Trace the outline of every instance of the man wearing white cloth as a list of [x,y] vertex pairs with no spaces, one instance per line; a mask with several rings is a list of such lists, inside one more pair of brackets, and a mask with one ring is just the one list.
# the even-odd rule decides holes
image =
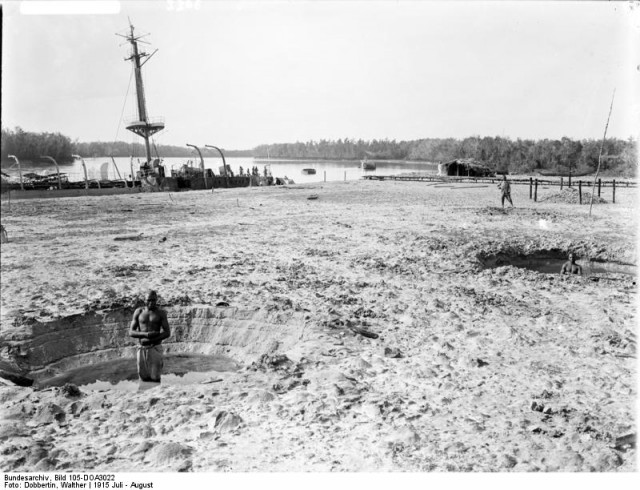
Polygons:
[[137,365],[139,377],[142,381],[160,382],[163,363],[163,353],[161,344],[164,339],[168,338],[171,334],[166,312],[157,306],[157,293],[152,290],[147,294],[145,307],[137,308],[134,313],[129,332],[130,336],[139,340],[137,356]]

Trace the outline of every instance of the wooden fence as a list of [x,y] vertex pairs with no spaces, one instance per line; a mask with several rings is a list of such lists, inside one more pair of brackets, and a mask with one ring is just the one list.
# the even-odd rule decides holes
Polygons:
[[[562,177],[558,180],[553,180],[546,178],[541,179],[530,177],[528,179],[524,178],[508,179],[509,183],[513,185],[529,185],[529,198],[537,202],[537,194],[538,186],[558,186],[561,190],[565,187],[578,187],[580,204],[582,201],[582,187],[596,188],[598,197],[600,197],[602,188],[610,187],[612,190],[612,202],[615,203],[615,198],[616,188],[637,188],[637,182],[627,180],[619,181],[598,179],[594,184],[593,179],[587,180],[566,179]],[[488,183],[495,184],[500,182],[504,179],[497,177],[469,177],[437,176],[395,175],[388,176],[372,175],[365,175],[362,179],[371,180],[418,181],[444,183]]]

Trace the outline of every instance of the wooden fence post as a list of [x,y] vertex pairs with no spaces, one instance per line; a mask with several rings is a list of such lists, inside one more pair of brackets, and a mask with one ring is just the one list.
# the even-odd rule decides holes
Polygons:
[[613,189],[613,198],[612,200],[614,204],[615,202],[615,195],[616,185],[615,180],[614,178],[612,183]]
[[582,204],[582,182],[583,181],[579,180],[579,204]]
[[535,182],[534,198],[534,202],[537,202],[537,196],[538,184],[538,180],[536,177]]
[[598,197],[600,197],[601,193],[601,178],[599,178],[598,181]]
[[561,175],[560,186],[560,190],[564,189],[563,188],[563,178]]
[[324,171],[324,182],[326,182],[326,171]]
[[533,179],[534,178],[530,177],[529,182],[530,186],[529,191],[529,198],[532,199],[533,180]]

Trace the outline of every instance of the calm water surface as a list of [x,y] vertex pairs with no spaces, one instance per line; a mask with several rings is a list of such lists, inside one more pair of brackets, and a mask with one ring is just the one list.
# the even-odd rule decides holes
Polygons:
[[[71,370],[61,375],[39,382],[39,386],[62,386],[68,382],[87,390],[95,390],[112,389],[128,391],[136,391],[141,388],[157,386],[157,383],[142,383],[138,379],[135,357],[129,357],[121,359],[89,365],[77,369]],[[225,356],[214,356],[191,354],[174,354],[164,356],[164,366],[161,384],[168,385],[180,385],[215,382],[218,373],[237,370],[240,366],[232,359]]]
[[[635,277],[638,272],[636,266],[616,263],[614,262],[595,262],[584,260],[577,260],[576,263],[582,267],[584,276],[598,276],[612,273]],[[523,268],[547,274],[559,274],[563,264],[566,262],[566,259],[529,259],[513,258],[509,265],[520,268]],[[507,264],[497,264],[493,267],[499,267]]]
[[[268,164],[274,177],[288,177],[296,183],[317,183],[327,181],[357,180],[366,175],[393,175],[418,171],[437,174],[437,164],[425,163],[398,163],[378,162],[375,170],[362,170],[358,161],[335,161],[255,160],[251,157],[226,158],[227,163],[236,175],[241,167],[245,170],[256,165],[262,175],[264,167]],[[115,180],[121,178],[131,179],[131,158],[115,158],[115,166],[109,157],[101,158],[85,158],[88,179],[105,180]],[[84,181],[84,173],[81,161],[77,160],[70,164],[60,166],[60,172],[66,173],[70,181]],[[22,165],[23,174],[31,172],[42,174],[56,174],[55,165],[48,163],[38,164]],[[173,167],[176,171],[181,165],[187,162],[188,158],[165,158],[163,163],[169,175]],[[211,168],[217,176],[223,161],[219,158],[204,158],[205,168]],[[3,171],[13,177],[18,178],[19,174],[17,166],[13,164],[3,166]],[[315,169],[317,174],[311,175],[302,174],[302,169]],[[139,159],[133,159],[133,172],[139,170]],[[192,158],[193,163],[200,161]]]

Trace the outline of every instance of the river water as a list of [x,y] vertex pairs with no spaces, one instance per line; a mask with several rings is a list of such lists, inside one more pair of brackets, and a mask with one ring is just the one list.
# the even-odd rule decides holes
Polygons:
[[[138,379],[135,356],[130,358],[116,359],[71,370],[63,374],[38,382],[39,387],[62,386],[68,382],[89,390],[114,389],[120,391],[138,391],[141,383]],[[164,356],[162,383],[166,385],[179,385],[205,383],[215,383],[219,372],[235,371],[241,366],[231,358],[221,355],[175,354]],[[143,387],[148,385],[142,382]],[[152,382],[149,386],[155,386]]]
[[[490,268],[495,268],[507,265],[531,270],[547,274],[559,274],[563,264],[567,261],[566,258],[539,258],[511,257],[508,263],[501,262],[491,266]],[[576,263],[582,267],[582,274],[585,276],[592,276],[607,277],[613,274],[620,274],[626,276],[636,277],[638,272],[636,266],[628,264],[624,264],[613,262],[600,262],[585,260],[577,260]]]
[[[362,170],[358,161],[294,160],[255,160],[251,157],[234,157],[225,159],[236,176],[241,167],[245,170],[257,166],[262,176],[264,167],[268,164],[274,177],[288,177],[296,183],[316,183],[326,181],[358,180],[365,175],[397,175],[403,173],[419,171],[437,174],[437,164],[409,162],[378,162],[375,170]],[[88,180],[114,180],[123,178],[130,179],[132,167],[130,158],[115,158],[115,166],[110,157],[84,158]],[[84,173],[81,160],[77,160],[70,164],[60,165],[60,172],[65,173],[70,181],[79,182],[84,180]],[[42,162],[43,163],[22,164],[22,173],[55,174],[57,170],[52,163]],[[187,162],[189,158],[164,158],[163,163],[168,176],[172,169],[178,170],[182,164]],[[205,168],[210,168],[217,176],[223,161],[219,158],[204,158]],[[3,165],[2,171],[18,180],[19,173],[17,164]],[[139,159],[133,159],[133,173],[139,169]],[[315,169],[316,174],[303,173],[303,169]],[[191,160],[199,167],[199,160]]]

